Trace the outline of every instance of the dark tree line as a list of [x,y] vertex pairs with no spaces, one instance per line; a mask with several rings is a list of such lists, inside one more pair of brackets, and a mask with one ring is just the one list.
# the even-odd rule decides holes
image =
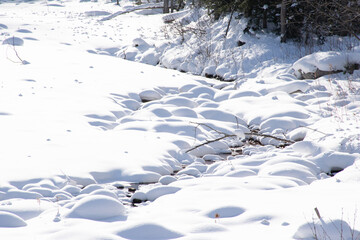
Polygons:
[[209,9],[209,14],[213,15],[215,19],[219,19],[223,15],[234,12],[238,12],[242,16],[248,18],[248,26],[244,31],[254,30],[252,31],[266,30],[281,35],[281,41],[284,42],[288,39],[307,42],[315,38],[320,44],[328,36],[338,35],[339,36],[353,36],[359,40],[360,28],[360,2],[356,0],[200,0],[202,5]]

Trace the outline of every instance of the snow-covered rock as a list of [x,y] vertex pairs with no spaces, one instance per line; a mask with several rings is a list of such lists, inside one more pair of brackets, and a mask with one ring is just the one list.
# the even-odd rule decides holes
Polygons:
[[154,188],[153,188],[146,192],[146,197],[149,201],[153,201],[162,196],[175,193],[181,189],[182,188],[171,186],[158,186]]
[[131,197],[131,202],[142,201],[140,202],[148,200],[146,194],[144,192],[140,191],[136,191]]
[[177,181],[178,180],[174,177],[169,175],[165,176],[162,176],[159,180],[159,182],[163,185],[167,185],[173,182]]
[[139,95],[142,101],[145,102],[156,100],[162,99],[160,98],[162,97],[157,91],[153,90],[146,90],[141,92],[140,91]]
[[64,216],[71,218],[82,218],[94,220],[101,220],[114,217],[121,217],[126,214],[125,209],[122,203],[109,196],[97,195],[88,196],[82,199],[75,204],[69,212]]

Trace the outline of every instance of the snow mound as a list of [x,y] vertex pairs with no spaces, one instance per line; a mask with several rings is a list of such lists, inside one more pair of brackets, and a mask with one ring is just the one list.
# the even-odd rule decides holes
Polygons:
[[305,155],[308,155],[315,156],[320,153],[321,149],[321,148],[317,146],[313,143],[309,141],[301,141],[303,142],[298,142],[292,145],[292,147],[296,152],[301,153]]
[[325,220],[321,219],[313,223],[308,223],[300,226],[294,236],[295,239],[314,239],[314,235],[316,235],[316,239],[354,239],[354,236],[359,236],[360,232],[352,229],[347,222],[338,219],[334,220]]
[[19,190],[14,189],[10,189],[7,193],[0,192],[0,200],[12,199],[14,198],[31,199],[39,199],[43,197],[40,193],[34,192],[30,192]]
[[360,153],[360,134],[353,134],[355,135],[351,135],[345,138],[341,141],[341,146],[340,150],[344,152],[353,153]]
[[326,152],[319,154],[314,160],[316,164],[323,172],[330,173],[332,170],[337,169],[344,169],[354,164],[354,162],[359,158],[357,157],[359,156],[346,153],[334,152]]
[[300,59],[294,63],[292,67],[295,72],[295,76],[300,79],[304,78],[304,75],[311,74],[316,75],[311,78],[318,78],[319,71],[328,72],[345,71],[348,66],[352,64],[360,64],[360,59],[358,53],[354,53],[340,52],[331,51],[329,52],[317,52],[306,56]]
[[97,195],[92,196],[88,196],[84,198],[77,202],[66,216],[70,218],[82,218],[94,220],[100,220],[114,217],[123,216],[125,215],[125,208],[123,204],[111,197],[107,196]]
[[66,192],[74,196],[76,196],[80,194],[81,190],[81,189],[75,186],[71,185],[67,185],[65,186],[64,186],[61,190]]
[[103,189],[101,186],[95,184],[91,184],[87,186],[80,191],[80,194],[88,194],[96,190]]
[[144,201],[148,200],[147,199],[146,194],[144,192],[138,191],[136,192],[132,195],[130,200],[133,202],[137,200]]
[[152,189],[147,192],[146,191],[146,196],[149,201],[153,201],[162,196],[175,193],[179,191],[182,188],[171,186],[159,186]]
[[23,227],[27,225],[25,221],[23,219],[16,215],[12,213],[1,211],[0,212],[0,227]]
[[243,177],[252,176],[256,175],[256,172],[253,171],[248,169],[238,169],[238,170],[230,172],[224,175],[224,176],[231,177]]
[[175,177],[171,176],[167,175],[169,176],[162,176],[159,180],[159,182],[163,185],[167,185],[173,182],[177,181],[177,179]]
[[107,196],[111,197],[115,199],[119,199],[118,198],[115,193],[110,191],[111,190],[103,189],[100,189],[96,190],[90,193],[92,195],[96,195]]
[[185,97],[177,96],[176,97],[172,96],[165,99],[164,100],[164,104],[175,105],[173,106],[183,107],[194,108],[198,106],[198,104],[192,100]]
[[201,174],[199,170],[195,168],[189,167],[187,168],[186,168],[178,172],[177,175],[183,175],[181,174],[188,175],[196,177],[199,177]]
[[132,240],[139,240],[146,239],[157,240],[174,239],[182,237],[183,235],[175,231],[169,229],[157,224],[149,223],[142,223],[140,224],[134,225],[126,228],[118,232],[117,235],[124,238]]
[[44,197],[53,197],[54,195],[52,191],[52,190],[45,188],[37,187],[34,187],[30,188],[26,191],[38,193],[42,195]]
[[156,100],[162,99],[160,98],[162,97],[157,91],[153,90],[144,90],[146,91],[142,91],[139,95],[141,99],[141,101],[146,102]]
[[283,162],[285,163],[279,163],[275,164],[265,167],[259,171],[259,176],[281,176],[291,178],[296,178],[305,182],[309,184],[316,180],[317,180],[317,178],[316,174],[311,171],[313,170],[303,165],[297,163],[287,162],[289,163]]
[[171,112],[174,116],[180,117],[197,118],[198,118],[198,116],[196,112],[189,108],[185,107],[180,107]]

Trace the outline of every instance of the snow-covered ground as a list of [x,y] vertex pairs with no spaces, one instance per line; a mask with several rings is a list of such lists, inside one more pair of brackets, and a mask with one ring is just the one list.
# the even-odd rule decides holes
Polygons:
[[[211,24],[200,11],[187,10],[163,17],[160,10],[141,10],[120,14],[140,7],[131,2],[122,2],[120,7],[109,1],[36,1],[0,1],[0,61],[1,65],[0,90],[0,239],[263,239],[360,239],[358,210],[360,182],[360,91],[359,72],[334,74],[315,79],[298,80],[299,72],[346,70],[350,64],[359,63],[357,43],[347,38],[318,47],[330,51],[305,56],[310,50],[295,43],[280,44],[278,38],[269,34],[242,34],[243,21],[233,20],[226,41],[223,36],[229,18]],[[176,31],[163,21],[173,20],[183,21],[183,28],[200,30],[182,35],[171,34]],[[233,82],[222,82],[202,76],[211,75]],[[239,39],[246,44],[238,47]]]

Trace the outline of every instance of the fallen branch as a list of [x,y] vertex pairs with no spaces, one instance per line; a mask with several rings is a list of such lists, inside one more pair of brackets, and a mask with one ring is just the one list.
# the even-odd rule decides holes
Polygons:
[[281,141],[283,142],[292,144],[296,142],[295,141],[281,138],[275,136],[264,134],[257,133],[253,132],[249,133],[245,133],[245,135],[252,136],[258,136],[267,138],[271,138],[276,140]]
[[159,9],[163,8],[162,2],[157,4],[148,4],[141,6],[137,6],[133,8],[126,10],[119,11],[112,14],[108,16],[101,19],[100,21],[106,21],[114,18],[120,15],[132,12],[139,10],[155,9]]
[[195,146],[187,150],[186,153],[187,153],[200,147],[211,143],[216,142],[228,137],[236,137],[236,135],[226,135],[224,136],[223,136],[219,138],[211,140],[207,140],[207,141],[201,144]]
[[[202,146],[206,145],[222,140],[226,138],[237,138],[237,135],[233,134],[227,134],[223,132],[219,131],[208,125],[203,123],[189,122],[197,125],[195,129],[196,129],[200,126],[204,126],[218,133],[224,135],[215,139],[210,140],[206,140],[206,141],[187,150],[186,153],[187,153],[196,149]],[[296,142],[295,141],[281,138],[274,136],[271,135],[258,133],[254,131],[249,132],[251,133],[243,133],[247,136],[256,136],[261,137],[274,139],[278,141],[281,141],[288,144],[292,144]]]

